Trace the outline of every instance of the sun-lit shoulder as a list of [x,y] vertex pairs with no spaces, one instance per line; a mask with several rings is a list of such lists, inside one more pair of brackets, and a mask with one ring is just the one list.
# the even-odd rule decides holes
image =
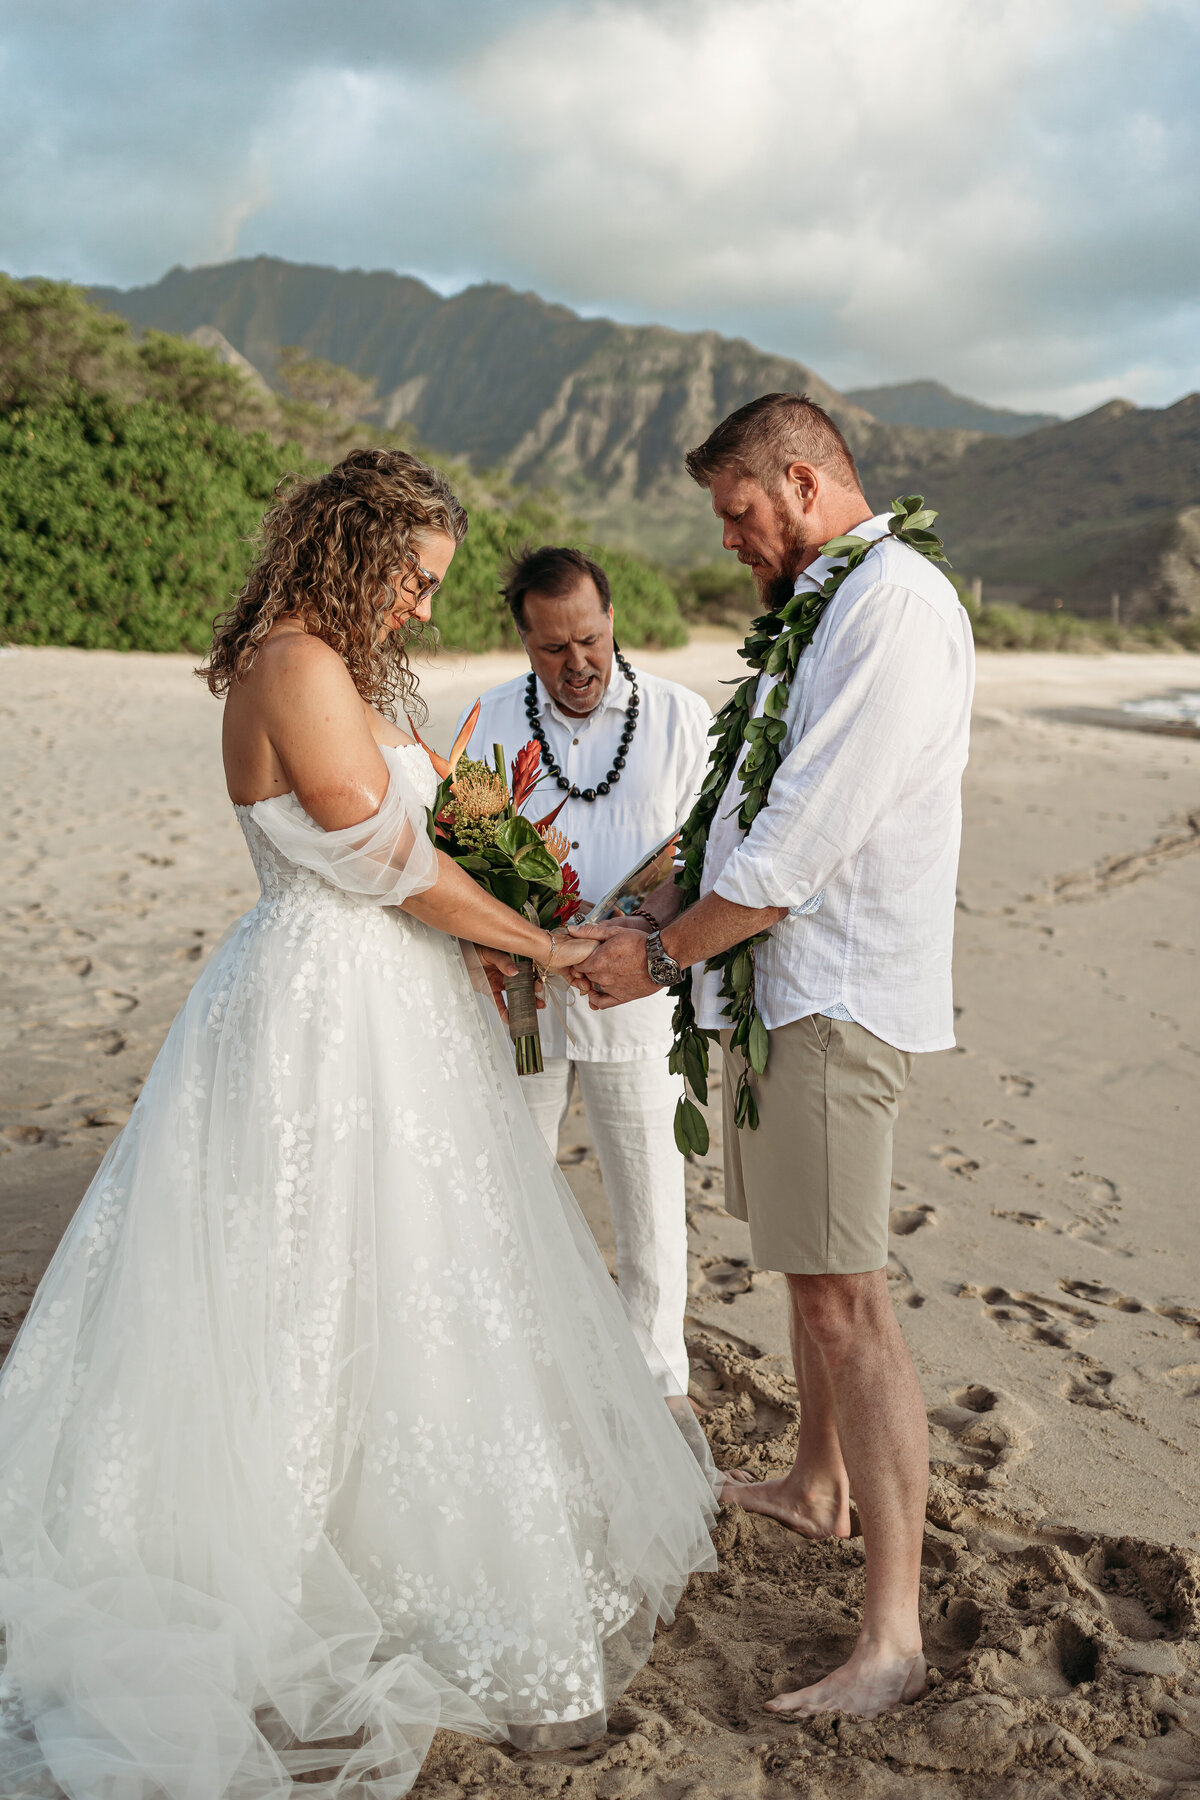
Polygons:
[[268,708],[274,710],[283,704],[289,712],[314,710],[334,717],[362,715],[362,703],[350,673],[341,657],[331,647],[315,636],[297,633],[279,634],[267,641],[260,651],[257,665]]

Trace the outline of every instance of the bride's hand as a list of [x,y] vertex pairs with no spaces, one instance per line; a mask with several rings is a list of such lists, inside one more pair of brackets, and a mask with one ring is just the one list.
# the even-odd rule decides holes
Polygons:
[[[474,948],[480,959],[498,1011],[506,1027],[508,1023],[508,1012],[505,991],[505,980],[517,973],[517,965],[510,954],[502,950],[476,944]],[[535,999],[539,1009],[545,1009],[544,985],[539,978],[535,984]]]
[[557,933],[552,933],[552,949],[547,971],[551,973],[561,973],[569,969],[575,969],[587,961],[596,948],[595,943],[585,939],[580,939]]

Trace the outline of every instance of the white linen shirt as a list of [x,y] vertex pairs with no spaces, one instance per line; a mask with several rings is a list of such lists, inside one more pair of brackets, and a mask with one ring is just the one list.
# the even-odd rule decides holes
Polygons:
[[[771,787],[769,802],[745,833],[736,818],[743,796],[737,764],[710,830],[701,888],[750,908],[785,906],[790,911],[756,950],[756,1003],[768,1031],[816,1013],[848,1016],[896,1048],[913,1053],[949,1048],[954,1043],[951,959],[961,821],[961,777],[967,758],[975,654],[969,620],[952,585],[936,566],[887,534],[888,514],[855,527],[854,535],[880,540],[837,591],[800,659],[785,716],[784,755]],[[693,968],[698,1024],[711,1029],[728,1026],[718,972]],[[821,556],[798,577],[796,591],[821,586],[832,564]],[[777,677],[761,675],[753,711],[758,716]]]
[[[555,823],[572,845],[569,861],[579,877],[581,895],[591,904],[603,898],[642,857],[681,825],[695,803],[708,764],[711,709],[701,697],[687,687],[635,669],[639,691],[639,716],[620,781],[592,803],[568,799]],[[570,1040],[552,1003],[539,1016],[544,1055],[588,1062],[607,1062],[665,1056],[670,1047],[673,1001],[666,990],[615,1008],[594,1013],[579,996],[565,1010]],[[553,757],[569,782],[583,790],[604,781],[620,748],[631,686],[614,659],[609,683],[598,706],[583,720],[561,712],[539,679],[536,684],[539,715]],[[493,743],[502,742],[508,765],[531,737],[525,703],[527,675],[487,691],[466,753],[491,763]],[[547,815],[563,797],[553,779],[544,780],[524,806],[523,813],[534,821]]]

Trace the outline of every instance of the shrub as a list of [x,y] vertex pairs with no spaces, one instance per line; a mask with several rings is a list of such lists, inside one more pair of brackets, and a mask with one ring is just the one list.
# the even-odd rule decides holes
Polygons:
[[244,578],[253,534],[283,472],[305,465],[296,447],[279,447],[263,433],[244,432],[151,400],[125,404],[111,394],[79,392],[72,399],[40,408],[18,408],[0,419],[0,635],[16,642],[159,651],[205,650],[214,615],[224,609]]

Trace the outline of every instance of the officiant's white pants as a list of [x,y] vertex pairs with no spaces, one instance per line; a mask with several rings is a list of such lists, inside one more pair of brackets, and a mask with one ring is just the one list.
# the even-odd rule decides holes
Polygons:
[[530,1110],[553,1153],[557,1154],[560,1127],[566,1116],[574,1083],[578,1083],[614,1223],[619,1288],[634,1318],[646,1330],[685,1394],[689,1378],[683,1326],[687,1294],[687,1235],[683,1160],[675,1144],[673,1122],[682,1079],[669,1073],[666,1057],[602,1063],[548,1058],[543,1073],[521,1078]]

